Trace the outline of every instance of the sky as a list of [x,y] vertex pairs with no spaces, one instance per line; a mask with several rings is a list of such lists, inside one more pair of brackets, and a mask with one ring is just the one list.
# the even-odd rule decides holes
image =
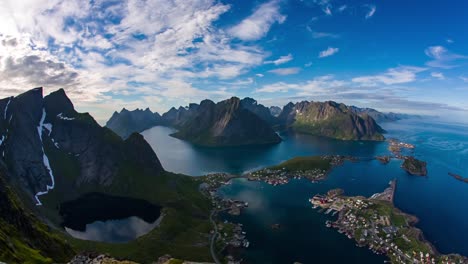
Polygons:
[[63,87],[78,110],[89,112],[103,125],[115,110],[146,108],[163,113],[173,106],[185,105],[208,98],[217,101],[233,97],[251,97],[268,106],[282,106],[289,102],[308,100],[321,101],[331,100],[385,111],[437,115],[443,115],[460,122],[468,122],[468,1],[452,0],[441,1],[365,0],[270,0],[264,1],[226,0],[125,0],[0,0],[0,98],[16,95],[32,88],[43,86],[46,94]]

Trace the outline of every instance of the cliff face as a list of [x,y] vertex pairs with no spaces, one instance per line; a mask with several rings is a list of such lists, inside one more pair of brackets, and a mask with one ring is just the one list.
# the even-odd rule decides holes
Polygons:
[[128,138],[131,134],[135,132],[139,133],[154,126],[162,124],[162,117],[158,113],[154,113],[148,108],[144,110],[138,109],[131,111],[124,108],[120,112],[115,112],[106,124],[106,126],[124,139]]
[[[154,171],[154,175],[163,172],[162,166],[154,153],[141,136],[131,136],[125,141],[109,129],[101,126],[87,113],[82,114],[75,111],[73,105],[63,90],[58,90],[45,97],[42,96],[42,88],[36,88],[18,96],[0,100],[0,137],[1,141],[0,148],[1,157],[11,173],[29,195],[36,203],[40,204],[40,196],[55,188],[55,177],[67,179],[68,187],[61,186],[70,192],[83,185],[110,186],[121,170],[121,164],[145,162],[144,167]],[[144,155],[153,159],[141,159]]]
[[6,170],[0,161],[0,256],[1,260],[9,263],[62,263],[68,261],[74,253],[71,247],[52,232],[49,227],[42,223],[23,206],[17,195],[9,185],[6,179]]
[[199,145],[214,146],[227,146],[242,145],[265,144],[277,143],[281,141],[280,137],[275,133],[268,123],[249,110],[241,106],[241,99],[235,97],[221,102],[216,104],[209,100],[202,101],[195,111],[190,113],[190,117],[186,119],[178,125],[179,131],[172,136],[187,140]]
[[261,104],[258,104],[258,102],[252,98],[246,97],[240,101],[242,107],[250,111],[256,115],[264,121],[270,125],[274,125],[277,124],[277,118],[271,114],[270,109]]
[[295,130],[299,132],[339,139],[344,140],[384,140],[383,134],[384,130],[377,124],[373,118],[366,114],[358,115],[347,106],[343,104],[339,104],[331,101],[323,102],[310,102],[305,101],[295,104],[290,103],[284,107],[282,112],[279,117],[283,125],[290,126]]

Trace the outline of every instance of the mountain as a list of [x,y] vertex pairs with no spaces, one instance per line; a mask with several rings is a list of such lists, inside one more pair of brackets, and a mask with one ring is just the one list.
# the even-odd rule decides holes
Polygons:
[[199,107],[199,105],[194,103],[190,103],[188,107],[180,107],[177,109],[173,107],[167,112],[162,115],[162,124],[167,126],[178,127],[182,125],[188,120],[196,114]]
[[354,106],[350,106],[349,109],[359,115],[363,115],[365,114],[371,116],[375,121],[379,123],[386,122],[392,122],[404,119],[413,118],[420,118],[420,116],[416,115],[412,115],[399,113],[387,112],[389,113],[384,113],[371,108],[361,108]]
[[[39,197],[55,187],[55,181],[54,176],[58,174],[70,174],[67,188],[72,194],[75,187],[82,185],[88,185],[111,186],[118,175],[121,165],[130,162],[141,163],[146,168],[153,170],[156,175],[164,171],[153,150],[139,134],[132,134],[125,142],[109,129],[101,126],[88,114],[76,112],[72,103],[62,89],[52,93],[46,97],[42,97],[42,88],[37,88],[15,97],[0,100],[0,115],[4,117],[0,121],[0,136],[3,140],[0,149],[7,165],[28,193],[40,205]],[[143,160],[135,160],[135,157],[148,157]]]
[[282,109],[280,107],[276,106],[272,106],[268,109],[270,110],[270,114],[274,116],[274,117],[278,117],[281,113]]
[[48,226],[44,224],[28,210],[25,207],[14,190],[7,182],[6,170],[2,162],[0,162],[0,260],[9,263],[62,263],[66,262],[72,257],[74,253],[73,249],[54,232]]
[[106,126],[124,139],[128,138],[132,133],[136,132],[138,133],[157,125],[160,125],[162,122],[162,117],[158,113],[154,113],[148,108],[144,110],[138,109],[131,111],[124,108],[119,112],[114,112],[111,118],[107,121]]
[[[0,163],[5,169],[9,184],[19,198],[11,199],[11,195],[3,196],[5,184],[0,181],[0,244],[0,261],[12,259],[11,263],[24,262],[22,257],[15,261],[15,256],[4,255],[4,245],[15,250],[41,259],[29,263],[65,262],[70,249],[59,238],[75,242],[69,244],[76,252],[87,251],[98,251],[147,263],[161,255],[168,254],[205,260],[209,259],[209,247],[194,241],[206,241],[209,231],[209,214],[212,204],[199,190],[199,181],[194,177],[171,173],[164,170],[157,156],[151,147],[139,133],[133,133],[125,140],[106,127],[101,127],[88,113],[78,113],[62,89],[43,97],[41,88],[37,88],[16,96],[0,100]],[[145,200],[159,208],[163,208],[165,224],[137,240],[123,244],[101,243],[74,239],[65,233],[63,226],[65,217],[60,210],[63,205],[70,201],[76,201],[90,193],[102,194],[115,197]],[[189,246],[185,241],[193,241]],[[144,253],[138,250],[145,247]],[[42,257],[49,258],[42,262]],[[58,230],[57,238],[54,230]]]
[[344,140],[384,140],[384,131],[375,121],[370,115],[364,114],[357,114],[351,107],[331,101],[323,102],[312,102],[304,101],[296,104],[289,103],[284,107],[282,112],[278,117],[281,123],[287,127],[291,127],[298,132],[333,138]]
[[241,107],[242,107],[250,111],[259,117],[264,121],[270,125],[275,125],[278,121],[276,117],[272,115],[269,108],[264,106],[264,105],[258,103],[255,99],[247,97],[240,101]]
[[[185,110],[177,115],[179,121],[176,127],[180,130],[173,134],[174,137],[190,141],[195,144],[209,146],[226,146],[243,145],[266,144],[278,143],[282,140],[273,130],[269,124],[261,118],[249,110],[243,107],[239,98],[233,97],[230,99],[222,101],[216,104],[210,100],[204,100],[194,109]],[[185,119],[180,117],[185,115]]]

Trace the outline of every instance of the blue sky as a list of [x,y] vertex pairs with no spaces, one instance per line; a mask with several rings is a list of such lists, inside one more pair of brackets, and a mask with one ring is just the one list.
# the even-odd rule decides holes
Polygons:
[[47,93],[61,87],[65,88],[79,110],[91,112],[100,122],[105,121],[113,111],[125,107],[129,109],[150,107],[154,111],[164,112],[172,106],[186,105],[207,98],[217,101],[234,96],[250,96],[267,105],[283,105],[290,101],[313,100],[333,100],[365,107],[373,107],[379,110],[438,115],[448,113],[451,118],[460,121],[468,120],[468,1],[422,1],[378,0],[370,1],[307,0],[233,1],[194,0],[127,1],[105,0],[81,1],[0,0],[0,97],[10,96],[37,86],[43,86]]

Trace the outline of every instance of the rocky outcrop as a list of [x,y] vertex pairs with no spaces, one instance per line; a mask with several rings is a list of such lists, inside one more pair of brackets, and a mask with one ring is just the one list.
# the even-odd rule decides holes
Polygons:
[[55,188],[55,176],[67,181],[67,186],[62,186],[62,191],[72,193],[79,187],[83,185],[106,187],[110,186],[123,168],[123,164],[137,165],[151,171],[156,175],[163,172],[163,168],[151,148],[141,136],[131,136],[125,141],[109,129],[101,126],[88,114],[76,112],[72,103],[68,98],[63,90],[58,90],[45,97],[42,96],[42,88],[37,88],[15,97],[0,100],[0,136],[0,152],[11,173],[29,195],[37,204],[41,204],[40,196]]
[[144,110],[138,109],[131,111],[124,108],[119,112],[114,112],[111,118],[107,121],[106,126],[124,139],[128,138],[132,133],[136,132],[138,133],[155,126],[162,124],[162,117],[156,112],[154,113],[148,108]]
[[384,140],[384,130],[377,124],[373,118],[366,114],[358,115],[348,106],[331,101],[323,102],[312,102],[305,101],[295,104],[290,103],[285,106],[278,118],[283,126],[291,127],[298,132],[339,139],[344,140]]
[[195,144],[209,146],[229,146],[244,145],[267,144],[277,143],[281,141],[280,137],[275,133],[268,123],[249,110],[241,106],[241,99],[235,97],[215,104],[213,101],[207,100],[202,101],[196,110],[184,113],[190,117],[182,121],[179,120],[177,124],[179,131],[172,136],[187,140]]

